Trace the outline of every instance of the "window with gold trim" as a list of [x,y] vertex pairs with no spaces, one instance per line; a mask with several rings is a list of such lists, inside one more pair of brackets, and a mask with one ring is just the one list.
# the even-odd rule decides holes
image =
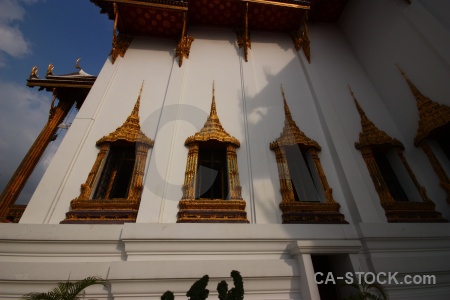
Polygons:
[[221,124],[217,114],[214,91],[214,87],[210,114],[207,119],[203,128],[194,135],[187,138],[185,144],[189,149],[183,188],[183,197],[179,204],[178,223],[211,222],[242,223],[248,223],[246,211],[245,212],[246,202],[242,199],[237,160],[236,149],[240,146],[240,142],[225,131]]
[[[396,139],[392,138],[385,132],[377,128],[373,122],[367,117],[351,89],[350,91],[361,119],[362,132],[359,135],[359,141],[355,143],[355,147],[360,150],[380,199],[381,205],[384,209],[388,222],[447,222],[440,213],[435,210],[435,204],[427,197],[425,188],[421,186],[405,158],[403,154],[404,147],[402,143]],[[398,176],[396,172],[401,172],[403,169],[405,173],[404,176]],[[418,199],[412,199],[416,194]]]
[[344,216],[339,211],[341,206],[332,198],[332,190],[329,186],[317,153],[321,150],[319,144],[315,141],[307,137],[297,126],[291,115],[283,90],[282,92],[285,115],[285,124],[282,133],[279,138],[270,144],[270,149],[275,152],[279,174],[280,182],[280,190],[282,197],[281,206],[283,223],[347,223]]
[[96,143],[100,150],[85,183],[81,185],[81,193],[77,198],[71,201],[71,210],[66,213],[66,219],[60,222],[74,224],[87,223],[91,224],[98,223],[115,223],[136,222],[143,186],[143,178],[146,159],[149,150],[153,145],[153,141],[146,136],[140,129],[139,118],[139,109],[142,86],[141,91],[131,114],[124,123],[112,133],[102,138]]
[[440,185],[444,190],[446,194],[446,200],[450,204],[450,143],[449,139],[450,133],[450,107],[446,105],[440,104],[431,100],[422,94],[399,67],[400,71],[407,83],[412,93],[416,100],[416,104],[419,114],[418,127],[414,142],[414,146],[423,148],[435,172],[439,178]]

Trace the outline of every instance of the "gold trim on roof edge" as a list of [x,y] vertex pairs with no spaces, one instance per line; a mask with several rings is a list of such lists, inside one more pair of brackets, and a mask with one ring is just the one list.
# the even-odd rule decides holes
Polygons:
[[359,142],[355,142],[355,147],[360,150],[362,147],[380,145],[387,144],[392,146],[396,146],[404,149],[403,144],[398,140],[389,136],[387,133],[377,127],[366,115],[364,111],[360,105],[352,90],[349,85],[350,91],[359,114],[360,115],[362,130],[359,135]]
[[312,139],[307,137],[299,128],[296,123],[293,119],[288,105],[285,96],[282,86],[281,85],[281,90],[283,98],[284,105],[285,119],[285,123],[280,137],[270,144],[270,149],[273,150],[277,147],[282,146],[287,146],[299,144],[305,148],[314,148],[319,151],[322,150],[320,146],[317,142]]
[[[380,200],[381,205],[385,211],[387,221],[391,223],[404,222],[447,222],[440,213],[435,210],[435,204],[427,197],[425,188],[421,186],[403,154],[404,147],[402,143],[397,140],[390,137],[383,131],[379,129],[368,119],[350,87],[349,88],[354,101],[361,118],[362,131],[360,134],[359,142],[355,143],[355,147],[360,151]],[[391,194],[382,174],[375,159],[373,146],[377,146],[385,144],[395,147],[396,153],[417,190],[423,202],[401,201],[396,201]]]
[[307,24],[306,17],[307,16],[305,16],[302,24],[299,29],[295,32],[292,33],[292,36],[294,44],[296,50],[299,51],[302,49],[308,61],[308,63],[311,63],[310,42]]
[[440,104],[431,100],[427,97],[422,94],[406,75],[402,69],[397,65],[399,70],[406,81],[410,89],[416,100],[416,104],[419,114],[418,129],[414,141],[414,146],[419,146],[421,142],[425,139],[429,137],[432,131],[443,126],[450,124],[450,107],[446,105]]
[[[282,212],[282,219],[284,224],[290,224],[311,223],[322,224],[326,223],[331,224],[348,224],[344,216],[339,212],[340,208],[340,204],[333,199],[332,190],[329,186],[319,158],[316,152],[322,150],[317,142],[307,137],[298,127],[293,119],[288,106],[282,86],[281,90],[283,98],[285,117],[285,124],[282,133],[279,138],[270,144],[270,149],[275,151],[280,183],[280,192],[283,199],[279,205]],[[288,163],[286,159],[285,146],[291,146],[293,145],[300,145],[308,151],[313,161],[316,170],[320,179],[320,187],[324,192],[326,202],[314,203],[302,201],[295,201],[294,191],[289,170]]]
[[225,131],[221,123],[217,114],[215,98],[215,89],[213,83],[213,92],[210,113],[203,127],[200,131],[189,137],[185,141],[185,145],[198,142],[204,142],[210,140],[216,140],[220,142],[230,143],[236,146],[236,147],[240,147],[240,142],[234,137]]
[[116,3],[113,3],[114,13],[115,17],[114,18],[113,35],[112,48],[110,54],[112,62],[112,64],[114,64],[118,56],[124,57],[125,54],[133,38],[131,35],[118,33],[117,27],[118,23],[119,15],[118,7]]
[[140,128],[140,121],[139,114],[140,100],[143,87],[143,84],[142,84],[137,101],[131,113],[127,118],[123,125],[119,127],[113,132],[97,141],[96,145],[99,146],[104,143],[110,143],[115,142],[119,140],[125,140],[123,141],[142,143],[153,147],[154,142],[143,133]]

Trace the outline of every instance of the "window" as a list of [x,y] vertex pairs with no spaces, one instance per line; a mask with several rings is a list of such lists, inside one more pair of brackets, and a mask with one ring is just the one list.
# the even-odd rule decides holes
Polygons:
[[293,119],[285,98],[284,92],[282,91],[285,115],[285,124],[280,137],[270,144],[270,149],[274,151],[277,162],[280,184],[281,199],[280,208],[282,212],[282,217],[283,223],[318,223],[341,224],[347,223],[344,216],[339,211],[341,206],[332,198],[332,190],[328,185],[326,177],[323,171],[321,163],[317,153],[321,148],[317,142],[307,137],[297,126]]
[[228,199],[228,182],[227,165],[226,148],[222,144],[209,141],[200,144],[199,148],[198,165],[196,183],[196,199]]
[[139,208],[142,191],[142,185],[146,158],[149,150],[155,144],[140,130],[139,117],[140,93],[132,112],[125,122],[113,132],[101,138],[96,144],[100,150],[85,183],[81,185],[81,193],[77,198],[71,201],[71,210],[66,213],[66,219],[60,223],[78,224],[83,223],[94,224],[98,223],[107,224],[119,224],[127,222],[135,222]]
[[392,197],[393,197],[395,201],[408,201],[408,198],[398,179],[387,158],[384,154],[380,153],[374,153],[374,158],[382,176]]
[[317,177],[317,173],[314,166],[311,166],[309,159],[311,157],[297,145],[292,146],[287,146],[285,149],[286,157],[292,184],[295,201],[314,202],[321,202],[320,198],[322,189],[319,182],[316,181]]
[[179,211],[177,217],[177,223],[219,222],[234,223],[248,223],[246,211],[245,212],[246,202],[242,199],[237,160],[236,149],[240,146],[240,142],[225,131],[221,124],[217,113],[213,87],[213,94],[210,114],[201,130],[186,139],[185,144],[189,149],[186,168],[182,199],[179,203]]
[[435,211],[435,205],[427,196],[425,190],[419,183],[403,154],[404,147],[402,143],[396,139],[392,138],[385,132],[376,127],[374,123],[368,118],[359,103],[351,89],[350,91],[361,119],[361,124],[362,130],[359,135],[359,141],[355,143],[355,147],[360,150],[380,199],[381,205],[384,209],[388,222],[447,222],[439,212]]
[[93,199],[103,199],[124,198],[128,197],[136,156],[136,148],[134,144],[127,147],[125,146],[111,146],[96,189]]

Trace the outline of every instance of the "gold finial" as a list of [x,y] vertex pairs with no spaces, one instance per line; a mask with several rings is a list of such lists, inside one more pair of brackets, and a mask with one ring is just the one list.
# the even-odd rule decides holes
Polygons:
[[53,73],[54,66],[51,62],[48,66],[46,76],[51,76],[55,75]]
[[31,71],[29,78],[30,79],[37,79],[40,77],[37,74],[38,70],[37,66],[34,66]]
[[288,105],[287,102],[283,88],[282,84],[280,84],[280,86],[282,94],[284,104],[284,108],[286,120],[286,122],[290,122],[292,120],[292,116]]
[[144,82],[145,82],[143,79],[138,97],[132,112],[131,115],[132,116],[139,119],[139,113],[140,103],[141,95],[143,90]]
[[360,105],[350,86],[349,84],[348,86],[356,106],[359,114],[361,118],[361,122],[363,123],[364,122],[370,121],[369,120],[366,115],[364,111]]
[[212,102],[211,106],[210,117],[213,117],[218,118],[217,113],[216,105],[215,100],[215,81],[213,81],[212,94]]
[[431,102],[431,100],[424,96],[410,80],[403,71],[397,63],[396,65],[397,67],[406,81],[411,91],[416,99],[417,106],[423,104],[427,102]]
[[81,71],[81,67],[79,65],[79,61],[82,59],[80,58],[79,57],[76,61],[75,69],[76,67],[76,69],[80,69]]

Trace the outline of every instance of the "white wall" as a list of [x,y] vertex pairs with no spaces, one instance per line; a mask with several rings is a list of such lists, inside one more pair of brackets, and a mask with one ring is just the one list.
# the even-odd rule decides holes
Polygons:
[[133,41],[124,58],[118,58],[113,66],[108,59],[99,77],[35,193],[21,223],[60,223],[69,209],[70,201],[79,195],[81,183],[85,181],[98,152],[95,142],[121,125],[129,114],[136,100],[141,83],[145,81],[140,110],[142,130],[155,141],[154,149],[149,153],[138,223],[175,223],[182,191],[187,153],[184,140],[202,128],[210,108],[212,93],[212,81],[216,82],[216,98],[218,114],[224,128],[242,143],[237,151],[242,193],[250,222],[260,224],[281,223],[279,180],[275,157],[268,145],[282,133],[284,121],[283,103],[280,88],[282,83],[294,119],[301,130],[321,145],[320,158],[335,200],[341,204],[341,211],[349,222],[387,222],[361,153],[353,147],[361,130],[359,117],[349,91],[349,84],[369,118],[381,129],[405,144],[405,155],[417,177],[444,216],[450,217],[450,212],[438,180],[423,152],[412,145],[417,123],[417,111],[413,98],[395,65],[400,64],[421,90],[436,101],[449,101],[450,87],[444,83],[450,72],[446,60],[450,55],[441,56],[446,44],[432,44],[442,26],[437,22],[435,36],[425,38],[423,33],[431,28],[413,23],[412,16],[423,21],[429,20],[430,15],[419,3],[408,6],[393,0],[379,1],[351,1],[344,13],[339,27],[333,24],[310,24],[311,64],[307,62],[302,52],[296,52],[288,34],[252,32],[248,63],[243,60],[243,50],[237,47],[235,33],[230,29],[206,28],[189,28],[189,34],[195,37],[189,57],[180,68],[174,56],[175,41],[137,38]]

